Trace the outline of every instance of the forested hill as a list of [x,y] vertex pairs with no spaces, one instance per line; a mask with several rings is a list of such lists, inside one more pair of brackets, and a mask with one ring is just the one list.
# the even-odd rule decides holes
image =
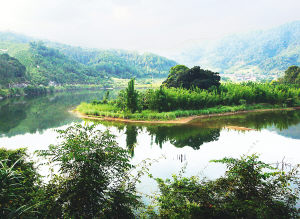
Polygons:
[[140,54],[138,52],[134,52],[123,50],[105,50],[89,49],[85,49],[78,47],[73,47],[60,44],[54,45],[64,54],[69,57],[81,63],[86,65],[95,67],[99,71],[103,71],[107,73],[112,76],[120,78],[143,77],[157,77],[155,78],[167,77],[170,68],[176,65],[177,63],[164,57],[154,54],[150,53],[146,53]]
[[6,54],[0,54],[0,89],[2,84],[5,87],[9,85],[12,82],[17,83],[24,82],[25,80],[25,73],[26,69],[24,65],[23,65],[16,59]]
[[291,65],[300,65],[300,21],[296,21],[269,30],[252,32],[245,34],[234,35],[226,37],[218,41],[214,41],[203,43],[198,43],[194,42],[169,56],[179,62],[184,63],[190,66],[199,65],[204,68],[207,68],[222,73],[232,74],[241,79],[246,79],[250,77],[260,79],[282,76],[284,71]]
[[157,77],[166,77],[170,68],[178,63],[154,54],[140,54],[136,52],[131,52],[123,50],[113,50],[85,49],[47,41],[42,42],[32,38],[23,35],[6,32],[0,32],[0,54],[6,53],[20,61],[26,68],[26,77],[31,83],[48,85],[51,82],[61,84],[70,83],[93,84],[106,83],[110,77],[125,78],[138,77],[142,78]]

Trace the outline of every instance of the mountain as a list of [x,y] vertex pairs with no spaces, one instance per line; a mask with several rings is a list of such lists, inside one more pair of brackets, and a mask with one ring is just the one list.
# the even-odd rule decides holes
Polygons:
[[166,77],[170,68],[178,63],[176,62],[154,54],[148,53],[140,54],[136,52],[132,52],[123,50],[111,50],[89,49],[79,47],[75,47],[59,43],[47,41],[42,41],[19,34],[7,32],[0,32],[0,54],[7,53],[11,56],[19,60],[26,68],[26,78],[33,83],[47,85],[50,83],[64,84],[69,83],[74,84],[99,84],[108,82],[110,77],[125,78],[137,77],[138,78],[161,77]]
[[259,80],[276,78],[283,75],[283,73],[290,65],[300,65],[300,21],[295,21],[268,30],[251,32],[246,34],[231,35],[216,41],[197,43],[198,42],[191,43],[186,47],[179,49],[178,51],[168,55],[168,57],[172,58],[180,63],[186,64],[189,66],[199,65],[203,68],[207,68],[211,70],[223,73],[223,76],[228,76],[234,79],[240,80],[255,79]]

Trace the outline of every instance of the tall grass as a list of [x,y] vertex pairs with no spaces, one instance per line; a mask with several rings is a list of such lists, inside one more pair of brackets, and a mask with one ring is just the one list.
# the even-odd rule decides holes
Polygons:
[[204,90],[198,89],[188,90],[181,88],[171,88],[149,89],[143,92],[139,92],[138,104],[139,111],[133,114],[126,110],[125,99],[126,92],[121,92],[118,98],[106,104],[96,104],[82,103],[76,108],[80,112],[89,115],[98,116],[102,116],[140,120],[169,120],[181,117],[219,113],[232,112],[256,109],[276,108],[300,105],[300,89],[289,85],[275,85],[264,83],[246,83],[240,84],[228,83],[221,85],[218,89],[208,90]]
[[[169,112],[159,112],[150,110],[146,110],[132,114],[127,112],[121,111],[115,111],[114,107],[112,111],[104,111],[101,107],[99,108],[94,105],[86,103],[82,103],[75,109],[84,114],[92,116],[100,116],[107,117],[124,119],[143,120],[173,120],[177,118],[184,117],[199,115],[204,115],[224,113],[241,111],[259,109],[266,109],[266,108],[270,109],[283,108],[279,105],[261,104],[250,105],[228,106],[219,106],[197,110],[177,110]],[[108,110],[109,108],[104,107]]]

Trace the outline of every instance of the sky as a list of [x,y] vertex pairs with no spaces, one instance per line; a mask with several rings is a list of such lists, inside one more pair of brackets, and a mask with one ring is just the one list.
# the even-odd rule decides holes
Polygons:
[[11,31],[43,39],[79,46],[95,48],[116,48],[143,51],[154,51],[176,47],[190,41],[196,40],[201,41],[220,38],[226,35],[270,28],[289,22],[300,19],[300,0],[0,0],[0,31]]

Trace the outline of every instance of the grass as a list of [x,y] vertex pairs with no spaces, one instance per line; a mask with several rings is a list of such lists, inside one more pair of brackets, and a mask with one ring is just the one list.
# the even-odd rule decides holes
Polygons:
[[76,109],[76,110],[86,115],[95,116],[116,118],[138,120],[160,120],[164,121],[169,120],[173,120],[177,118],[193,116],[198,115],[204,115],[224,113],[250,110],[261,109],[272,109],[285,108],[281,105],[261,104],[246,105],[230,106],[221,106],[221,105],[214,107],[197,110],[179,110],[168,112],[155,112],[157,111],[146,110],[132,114],[132,113],[122,111],[118,111],[118,110],[115,106],[107,104],[99,104],[95,105],[88,103],[83,102]]

